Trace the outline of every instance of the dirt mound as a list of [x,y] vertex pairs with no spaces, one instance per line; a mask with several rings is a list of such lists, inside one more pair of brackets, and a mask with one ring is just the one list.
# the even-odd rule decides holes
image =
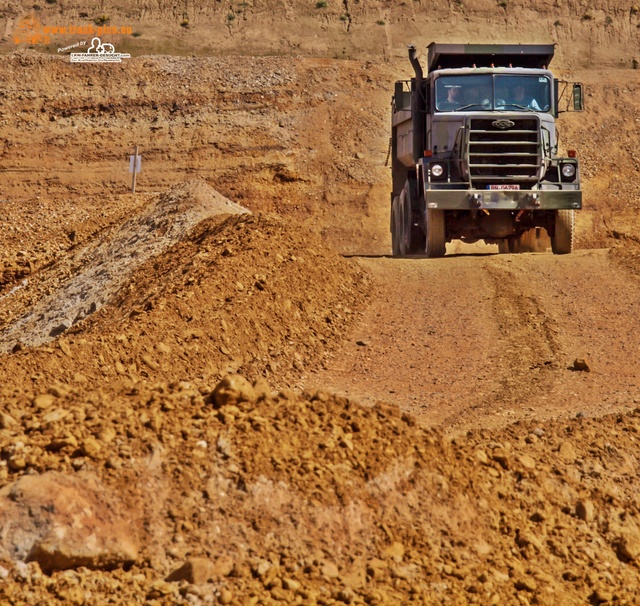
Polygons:
[[[363,271],[331,251],[317,237],[276,217],[242,214],[226,218],[230,212],[242,211],[205,185],[198,183],[180,186],[154,200],[138,214],[120,226],[114,226],[90,244],[41,277],[33,288],[50,293],[20,321],[3,331],[4,350],[14,347],[14,355],[0,358],[1,371],[13,377],[14,384],[30,389],[46,388],[52,383],[93,385],[118,378],[161,380],[216,380],[225,373],[240,369],[251,376],[272,376],[275,383],[304,372],[306,364],[320,364],[335,340],[355,318],[369,291]],[[28,350],[14,342],[37,343],[58,336],[61,326],[68,329],[53,348],[45,345]],[[0,302],[8,307],[19,292]],[[60,324],[62,316],[72,325]]]
[[[176,186],[166,193],[157,197],[137,215],[115,229],[109,230],[94,241],[70,255],[53,271],[48,283],[51,289],[47,296],[43,296],[41,281],[36,286],[40,299],[23,317],[13,322],[0,333],[0,351],[5,353],[15,347],[40,345],[53,339],[104,306],[126,282],[137,268],[151,258],[159,255],[176,242],[184,238],[200,222],[212,216],[245,213],[249,211],[225,198],[201,181],[194,181]],[[3,297],[2,304],[15,306],[12,296],[16,291],[16,287]],[[23,297],[28,297],[30,288],[26,282]]]
[[284,391],[274,397],[265,382],[249,383],[237,376],[227,378],[213,391],[208,386],[127,383],[110,392],[74,390],[6,406],[1,430],[5,463],[1,472],[6,483],[25,473],[89,471],[121,495],[132,511],[139,511],[138,530],[145,545],[138,562],[130,570],[104,574],[83,569],[44,576],[37,565],[4,561],[6,580],[0,584],[0,596],[15,603],[69,599],[66,591],[74,591],[76,603],[99,604],[116,591],[121,604],[155,598],[161,603],[246,603],[253,595],[259,602],[318,603],[525,603],[558,604],[636,600],[640,533],[635,436],[640,428],[640,412],[597,420],[579,418],[566,423],[521,423],[503,431],[479,432],[451,441],[436,431],[423,429],[396,407],[379,404],[371,409],[321,392],[299,396]]

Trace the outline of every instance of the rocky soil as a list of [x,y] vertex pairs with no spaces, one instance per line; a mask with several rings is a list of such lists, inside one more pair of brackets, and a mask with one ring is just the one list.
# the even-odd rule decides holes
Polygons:
[[31,400],[4,393],[2,472],[5,484],[0,497],[3,524],[1,597],[11,603],[300,604],[496,603],[636,603],[640,536],[637,469],[638,411],[597,419],[579,418],[566,422],[522,422],[501,431],[477,430],[452,440],[441,430],[427,430],[395,406],[379,404],[369,407],[319,391],[312,393],[273,392],[263,379],[251,384],[236,374],[213,386],[183,382],[147,384],[125,380],[117,387],[92,391],[55,387]]
[[[30,604],[633,604],[639,602],[640,512],[637,451],[640,396],[638,177],[639,71],[632,69],[640,14],[630,5],[543,6],[361,2],[190,4],[183,11],[160,4],[102,2],[101,9],[112,24],[131,24],[139,35],[113,38],[117,46],[135,56],[119,65],[74,65],[56,48],[78,36],[28,47],[11,39],[29,3],[12,2],[2,9],[0,143],[0,604]],[[457,247],[446,259],[389,259],[388,102],[395,78],[410,76],[403,45],[432,39],[473,40],[489,23],[504,41],[559,41],[557,75],[586,84],[587,112],[560,116],[562,146],[579,151],[586,207],[578,216],[578,252],[561,258],[546,254],[496,255],[492,249]],[[71,2],[31,7],[42,23],[92,23],[97,17]],[[129,191],[128,157],[136,144],[142,153],[136,194]]]

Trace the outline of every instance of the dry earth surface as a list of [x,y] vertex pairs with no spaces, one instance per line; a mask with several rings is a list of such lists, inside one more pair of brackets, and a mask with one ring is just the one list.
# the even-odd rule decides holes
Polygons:
[[[1,52],[0,147],[0,604],[16,604],[637,604],[640,575],[639,433],[640,429],[640,303],[639,172],[640,73],[637,69],[640,9],[625,3],[409,2],[358,1],[205,3],[110,2],[89,13],[75,1],[47,0],[42,6],[13,0],[0,9]],[[444,259],[391,259],[388,229],[388,105],[394,79],[410,75],[405,42],[476,41],[489,27],[496,42],[558,42],[557,74],[586,84],[587,111],[559,119],[563,146],[579,150],[586,204],[578,217],[578,251],[562,258],[546,253],[497,255],[494,247],[452,246]],[[25,22],[49,25],[130,25],[135,35],[112,36],[115,46],[133,56],[119,65],[72,64],[60,48],[87,37],[56,34],[50,43],[14,43]],[[128,154],[139,144],[143,159],[136,194],[129,193]]]

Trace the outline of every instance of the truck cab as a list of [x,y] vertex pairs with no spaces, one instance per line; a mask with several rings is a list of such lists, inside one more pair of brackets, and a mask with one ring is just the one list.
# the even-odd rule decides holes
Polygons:
[[397,81],[392,102],[392,164],[391,225],[394,256],[424,253],[431,257],[444,256],[446,243],[456,239],[466,242],[484,241],[498,244],[501,252],[515,252],[529,231],[545,229],[550,238],[553,252],[560,254],[571,252],[573,245],[574,211],[582,207],[579,164],[574,150],[559,156],[555,121],[561,111],[582,110],[582,86],[558,81],[548,68],[554,53],[554,45],[460,45],[431,43],[428,48],[428,73],[424,75],[414,47],[409,47],[409,57],[416,75],[409,81]]

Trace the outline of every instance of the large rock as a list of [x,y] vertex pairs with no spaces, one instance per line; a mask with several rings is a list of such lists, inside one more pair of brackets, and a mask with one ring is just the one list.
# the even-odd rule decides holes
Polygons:
[[225,375],[213,391],[213,400],[217,408],[228,405],[238,405],[242,403],[252,405],[256,400],[256,394],[251,383],[241,375]]
[[93,476],[70,476],[55,472],[48,472],[39,476],[24,476],[0,490],[0,558],[16,561],[37,561],[44,572],[79,567],[109,569],[132,563],[137,559],[139,549],[135,530],[131,521],[123,512],[123,508],[114,495]]
[[190,558],[179,568],[171,573],[166,580],[172,582],[184,580],[191,584],[200,585],[208,582],[214,573],[214,564],[208,558]]

